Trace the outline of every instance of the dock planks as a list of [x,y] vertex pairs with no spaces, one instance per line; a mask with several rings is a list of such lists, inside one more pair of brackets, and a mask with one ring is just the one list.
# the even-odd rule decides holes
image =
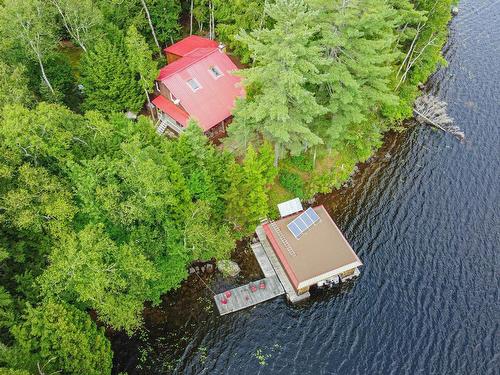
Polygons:
[[287,295],[288,300],[293,303],[301,301],[308,298],[311,294],[309,292],[298,295],[288,278],[280,262],[274,252],[270,244],[267,239],[262,225],[259,225],[256,230],[256,233],[259,239],[261,245],[268,260],[271,264],[283,287]]
[[269,277],[275,275],[276,275],[276,273],[270,261],[269,260],[261,243],[260,242],[251,245],[252,251],[253,251],[256,258],[265,277]]
[[[283,288],[276,274],[271,276],[230,290],[231,294],[230,298],[225,297],[224,292],[214,296],[215,302],[219,311],[220,315],[225,315],[240,310],[253,306],[276,297],[285,293]],[[260,289],[259,285],[261,281],[265,281],[266,289]],[[256,291],[252,292],[250,287],[253,283],[257,287]],[[228,300],[226,305],[221,302],[224,299]]]

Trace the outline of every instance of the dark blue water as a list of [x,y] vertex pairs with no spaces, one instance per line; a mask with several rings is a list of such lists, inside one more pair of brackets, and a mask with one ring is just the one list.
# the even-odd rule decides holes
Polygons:
[[[135,342],[139,349],[117,353],[118,369],[139,373],[232,374],[500,374],[500,219],[500,0],[463,0],[459,14],[452,22],[450,40],[445,52],[450,64],[435,75],[429,84],[430,91],[449,103],[449,113],[467,136],[463,145],[451,136],[427,127],[415,126],[403,134],[389,135],[386,144],[373,161],[355,177],[352,187],[321,198],[365,264],[359,279],[341,289],[316,294],[307,303],[295,306],[280,298],[245,311],[220,318],[214,310],[209,291],[197,280],[191,279],[179,292],[169,295],[161,309],[151,311],[146,317],[146,330]],[[240,280],[228,281],[215,276],[207,282],[219,292],[225,286],[244,282],[257,276],[258,268],[248,251],[239,255],[244,267]]]

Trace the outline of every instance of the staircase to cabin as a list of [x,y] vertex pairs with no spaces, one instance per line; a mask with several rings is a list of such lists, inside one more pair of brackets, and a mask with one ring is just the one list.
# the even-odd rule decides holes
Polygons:
[[159,124],[156,129],[156,132],[161,135],[162,134],[164,133],[168,126],[166,123],[160,120],[159,123]]

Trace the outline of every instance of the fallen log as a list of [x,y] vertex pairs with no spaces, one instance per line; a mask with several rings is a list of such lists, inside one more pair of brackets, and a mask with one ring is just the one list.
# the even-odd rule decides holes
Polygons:
[[431,125],[443,131],[451,134],[461,141],[465,138],[465,135],[458,126],[454,125],[454,120],[446,113],[447,104],[443,101],[438,100],[437,98],[431,95],[423,95],[415,101],[413,110],[416,120],[421,124]]

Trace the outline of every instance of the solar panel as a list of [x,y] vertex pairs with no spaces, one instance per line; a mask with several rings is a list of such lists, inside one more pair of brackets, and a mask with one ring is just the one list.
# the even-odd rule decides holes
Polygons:
[[299,198],[297,198],[281,203],[277,205],[279,210],[280,214],[281,217],[285,217],[303,210],[303,208]]
[[295,238],[299,239],[298,238],[313,225],[320,221],[320,217],[312,208],[308,208],[307,210],[300,215],[287,225],[288,228]]
[[313,221],[315,223],[320,220],[320,219],[319,215],[315,212],[313,208],[309,207],[305,212]]
[[288,224],[288,227],[289,229],[296,238],[299,238],[302,233],[302,231],[296,226],[294,222],[292,222]]

